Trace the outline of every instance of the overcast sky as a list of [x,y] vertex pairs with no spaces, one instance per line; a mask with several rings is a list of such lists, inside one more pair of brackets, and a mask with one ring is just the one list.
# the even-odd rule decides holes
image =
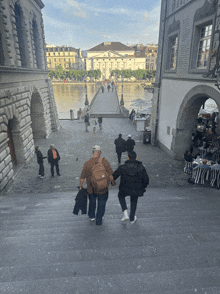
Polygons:
[[132,0],[113,0],[109,1],[103,0],[86,0],[82,1],[66,0],[43,0],[45,6],[42,11],[44,20],[46,43],[52,45],[65,45],[72,46],[78,49],[85,50],[89,49],[105,41],[109,41],[115,42],[119,41],[125,44],[138,44],[157,43],[158,39],[160,10],[160,0]]

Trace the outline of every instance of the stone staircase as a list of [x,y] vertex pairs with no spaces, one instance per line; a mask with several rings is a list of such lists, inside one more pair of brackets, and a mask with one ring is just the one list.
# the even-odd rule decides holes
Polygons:
[[72,214],[76,192],[6,196],[0,198],[0,293],[15,294],[44,294],[48,293],[59,294],[91,294],[126,293],[139,294],[143,293],[152,294],[161,294],[220,293],[220,285],[219,242],[220,238],[219,221],[220,200],[219,191],[214,190],[208,195],[204,188],[192,188],[184,189],[148,189],[146,195],[139,199],[137,213],[138,221],[134,224],[120,222],[122,214],[117,197],[117,190],[110,190],[103,226],[97,226],[85,215],[76,216]]

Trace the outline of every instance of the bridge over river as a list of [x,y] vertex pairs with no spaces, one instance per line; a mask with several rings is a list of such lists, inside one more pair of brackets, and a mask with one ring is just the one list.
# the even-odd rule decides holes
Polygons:
[[101,86],[93,98],[90,104],[90,116],[92,117],[97,116],[100,114],[104,117],[115,118],[113,117],[123,118],[128,116],[129,111],[122,105],[120,105],[117,92],[115,87],[114,87],[112,92],[112,88],[108,91],[109,90],[105,90],[103,94],[102,91]]

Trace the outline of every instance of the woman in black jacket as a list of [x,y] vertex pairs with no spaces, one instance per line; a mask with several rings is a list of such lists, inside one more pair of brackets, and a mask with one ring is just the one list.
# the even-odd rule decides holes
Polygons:
[[45,156],[44,158],[41,152],[39,147],[37,145],[35,148],[35,152],[37,156],[37,162],[39,165],[39,175],[37,175],[41,178],[44,178],[44,170],[43,159],[48,158]]

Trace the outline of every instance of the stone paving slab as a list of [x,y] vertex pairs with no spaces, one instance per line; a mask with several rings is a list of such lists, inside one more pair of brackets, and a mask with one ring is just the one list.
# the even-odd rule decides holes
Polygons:
[[[44,163],[46,179],[38,179],[38,165],[35,157],[21,169],[20,173],[14,179],[12,187],[8,186],[10,189],[10,194],[52,193],[66,191],[76,191],[79,184],[79,179],[84,162],[92,156],[92,147],[97,144],[101,146],[102,150],[102,154],[110,163],[114,171],[118,167],[117,156],[115,149],[114,141],[118,136],[122,132],[123,138],[127,139],[127,135],[131,134],[136,143],[135,150],[137,152],[138,160],[142,161],[145,166],[150,178],[150,182],[149,187],[155,187],[160,188],[165,187],[193,187],[187,183],[187,177],[183,172],[184,163],[170,158],[158,147],[150,145],[146,145],[142,143],[142,132],[137,132],[134,126],[129,119],[124,118],[103,118],[103,131],[98,130],[96,134],[91,133],[92,127],[89,128],[90,132],[86,134],[84,123],[81,123],[76,120],[72,121],[61,121],[62,126],[61,130],[51,135],[49,139],[41,139],[35,140],[35,145],[39,145],[44,156],[46,155],[49,148],[50,144],[54,143],[60,154],[61,158],[60,165],[61,177],[57,177],[51,178],[50,173],[50,166],[45,159]],[[123,153],[122,158],[123,163],[127,158],[127,153]],[[0,195],[3,195],[7,192],[3,191]],[[114,188],[117,189],[118,185]]]

